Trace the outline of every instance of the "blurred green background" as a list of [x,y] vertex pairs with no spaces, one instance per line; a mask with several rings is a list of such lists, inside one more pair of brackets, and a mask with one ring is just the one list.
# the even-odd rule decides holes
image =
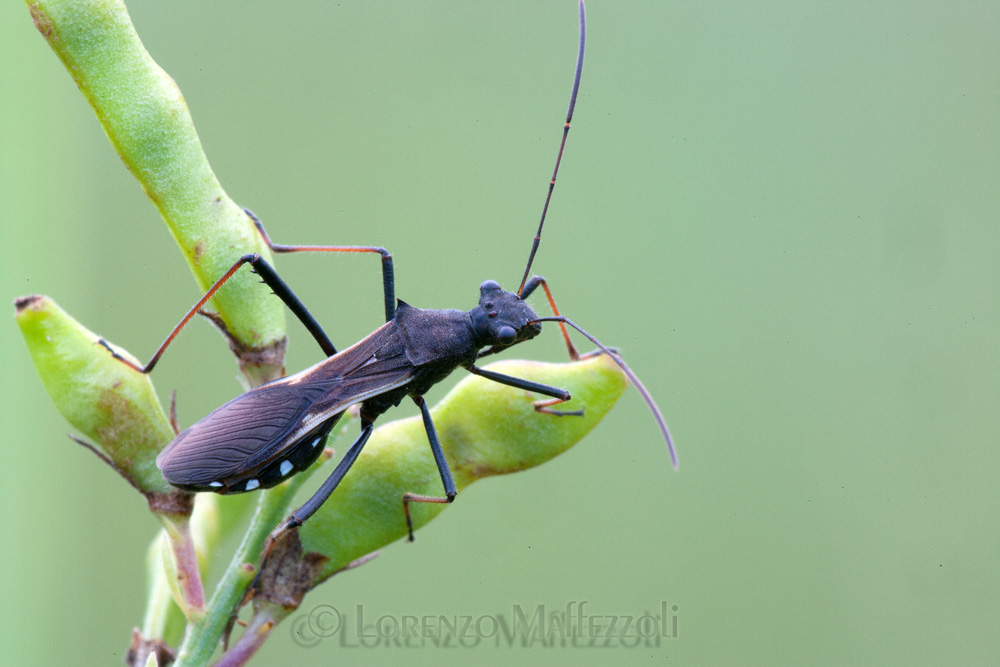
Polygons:
[[[282,625],[261,653],[259,664],[439,664],[447,662],[748,664],[983,664],[1000,662],[1000,488],[998,484],[1000,293],[1000,5],[993,3],[592,2],[588,51],[578,108],[536,270],[549,279],[563,311],[624,354],[660,402],[678,441],[682,469],[674,474],[653,422],[633,390],[598,429],[570,453],[534,471],[477,484],[411,545],[395,544],[374,562],[313,592],[302,610],[329,603],[349,615],[492,615],[585,602],[588,614],[637,616],[677,605],[678,636],[634,648],[512,647],[489,640],[473,648],[352,648],[332,639],[303,649]],[[482,279],[517,285],[550,174],[570,86],[576,38],[576,3],[565,2],[129,2],[134,22],[149,52],[181,86],[216,174],[235,200],[257,211],[278,243],[383,244],[396,255],[397,295],[418,307],[472,307]],[[199,293],[160,219],[113,152],[93,114],[18,2],[0,4],[0,219],[6,249],[1,294],[47,293],[86,325],[145,359]],[[2,648],[4,664],[119,664],[143,608],[143,555],[158,527],[130,488],[72,441],[34,371],[15,324],[1,329],[4,442],[0,478]],[[339,345],[355,341],[380,324],[378,263],[363,257],[284,257],[278,267]],[[188,329],[159,366],[154,380],[164,396],[177,387],[181,423],[189,424],[239,391],[234,363],[219,335],[203,322]],[[302,330],[291,324],[290,370],[320,358]],[[552,331],[519,355],[556,361],[564,356]]]

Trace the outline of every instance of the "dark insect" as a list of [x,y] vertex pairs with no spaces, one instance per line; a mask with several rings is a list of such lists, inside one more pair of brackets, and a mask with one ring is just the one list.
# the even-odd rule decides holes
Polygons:
[[[674,468],[678,462],[666,423],[649,393],[619,355],[559,313],[544,278],[528,276],[538,245],[570,126],[581,76],[585,43],[585,10],[581,0],[579,48],[571,97],[555,167],[522,280],[516,292],[505,291],[492,279],[481,284],[478,305],[470,310],[422,310],[395,299],[392,257],[384,248],[356,246],[286,246],[272,243],[259,220],[247,211],[271,251],[278,253],[309,251],[377,253],[381,255],[386,323],[362,340],[339,353],[313,317],[272,268],[259,254],[245,254],[224,274],[178,324],[146,365],[141,367],[111,351],[113,355],[142,373],[149,373],[178,332],[243,264],[248,264],[303,323],[328,357],[311,368],[250,390],[228,402],[180,434],[158,455],[157,464],[168,482],[182,489],[227,494],[272,487],[311,465],[323,450],[328,434],[349,406],[360,403],[361,433],[320,489],[272,533],[272,537],[307,520],[328,498],[355,461],[372,433],[375,419],[408,396],[418,404],[446,495],[442,497],[403,494],[402,502],[411,541],[413,537],[409,508],[411,502],[446,503],[456,498],[455,486],[423,396],[459,366],[486,379],[550,397],[535,404],[536,411],[557,415],[583,414],[552,409],[571,398],[565,390],[477,368],[476,361],[539,335],[542,322],[559,322],[571,359],[580,358],[569,338],[566,325],[578,330],[622,368],[651,409],[667,443]],[[555,315],[540,318],[525,300],[541,286]]]

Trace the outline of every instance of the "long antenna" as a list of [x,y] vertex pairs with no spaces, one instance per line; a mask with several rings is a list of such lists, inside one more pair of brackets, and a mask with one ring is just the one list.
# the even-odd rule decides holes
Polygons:
[[582,334],[613,360],[621,369],[636,388],[652,413],[655,420],[661,431],[666,443],[673,468],[678,469],[678,458],[671,434],[662,413],[649,392],[636,375],[617,352],[605,346],[593,336],[564,316],[539,317],[528,323],[552,321],[571,326]]
[[520,296],[528,279],[532,263],[539,245],[543,226],[555,184],[564,149],[569,131],[581,79],[585,48],[586,36],[586,15],[584,1],[579,0],[579,17],[580,27],[579,46],[574,79],[568,110],[561,141],[552,177],[549,185],[537,231],[534,237],[525,271],[517,293]]

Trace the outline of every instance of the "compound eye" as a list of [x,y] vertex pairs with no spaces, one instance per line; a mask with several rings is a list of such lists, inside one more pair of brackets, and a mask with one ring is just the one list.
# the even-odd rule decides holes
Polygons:
[[501,289],[499,284],[495,281],[491,280],[487,280],[482,283],[480,287],[480,291],[483,292],[492,291]]
[[501,326],[497,332],[497,339],[500,344],[505,345],[509,345],[515,342],[517,335],[515,329],[509,326]]

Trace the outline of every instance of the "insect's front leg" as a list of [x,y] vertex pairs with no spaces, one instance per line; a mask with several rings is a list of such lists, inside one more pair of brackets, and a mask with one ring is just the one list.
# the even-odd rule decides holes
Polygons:
[[533,404],[536,411],[557,416],[582,416],[584,413],[583,409],[568,411],[551,410],[551,406],[571,400],[571,394],[567,391],[550,385],[546,385],[480,368],[471,364],[467,369],[472,373],[498,383],[553,397],[549,400],[537,401]]
[[[534,292],[537,287],[541,286],[545,293],[549,304],[555,316],[561,315],[546,281],[543,277],[535,275],[531,277],[525,284],[519,295],[522,300],[526,299]],[[571,341],[566,327],[564,323],[560,322],[559,325],[571,360],[576,361],[582,358]]]
[[414,541],[413,525],[409,506],[409,502],[440,503],[452,503],[457,494],[450,470],[444,455],[428,408],[423,396],[416,396],[412,399],[420,407],[422,418],[434,458],[440,474],[445,493],[445,497],[423,495],[407,492],[403,494],[402,499],[408,532],[409,541]]

